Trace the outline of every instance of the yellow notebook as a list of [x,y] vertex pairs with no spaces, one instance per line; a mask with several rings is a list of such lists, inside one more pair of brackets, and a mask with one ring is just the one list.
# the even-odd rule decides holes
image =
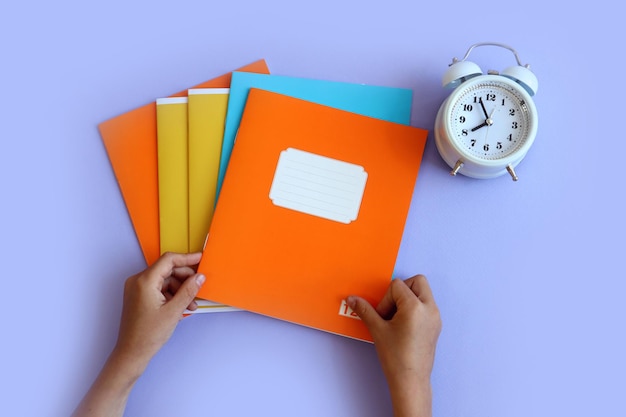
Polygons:
[[197,252],[203,249],[205,239],[211,223],[215,206],[216,192],[224,128],[228,104],[229,88],[188,89],[188,153],[189,225],[189,252]]
[[184,253],[189,252],[188,230],[189,226],[188,217],[188,146],[187,97],[182,97],[157,99],[156,103],[157,123],[157,150],[158,172],[159,210],[160,242],[160,248],[161,254],[168,251]]

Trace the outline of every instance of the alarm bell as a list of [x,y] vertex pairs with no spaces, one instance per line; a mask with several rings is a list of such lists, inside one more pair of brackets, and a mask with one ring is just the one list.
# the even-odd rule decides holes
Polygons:
[[538,80],[534,73],[532,73],[528,66],[512,66],[505,69],[501,72],[501,75],[513,80],[519,84],[532,96],[536,93],[538,86]]
[[444,87],[456,88],[460,84],[474,77],[482,74],[480,67],[475,63],[466,60],[474,48],[481,46],[495,46],[504,48],[510,50],[514,55],[518,65],[508,67],[499,74],[510,79],[520,84],[532,97],[537,91],[538,87],[538,81],[536,76],[532,73],[528,64],[523,65],[520,61],[516,51],[510,46],[504,44],[487,42],[485,43],[478,43],[471,46],[461,60],[454,58],[448,69],[443,76],[442,83]]
[[449,68],[445,73],[443,77],[442,83],[444,87],[454,88],[463,82],[469,80],[469,79],[482,74],[482,71],[478,65],[469,61],[456,61],[451,64]]

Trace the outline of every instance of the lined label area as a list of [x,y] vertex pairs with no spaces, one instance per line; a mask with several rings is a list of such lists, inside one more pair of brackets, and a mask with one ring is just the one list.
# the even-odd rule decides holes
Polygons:
[[275,205],[319,217],[347,224],[357,219],[367,179],[367,173],[362,166],[291,148],[281,152],[272,184],[269,197]]

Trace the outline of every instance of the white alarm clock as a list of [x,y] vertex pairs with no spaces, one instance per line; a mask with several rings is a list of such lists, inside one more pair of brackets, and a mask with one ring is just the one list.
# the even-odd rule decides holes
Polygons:
[[[515,50],[507,45],[496,43],[479,43],[471,46],[461,60],[454,58],[443,78],[443,87],[454,87],[452,93],[442,104],[437,115],[435,125],[435,139],[437,148],[444,161],[452,168],[451,175],[462,174],[469,177],[482,179],[498,177],[508,172],[515,182],[518,178],[514,169],[525,156],[535,140],[538,123],[538,115],[532,96],[536,93],[538,86],[537,78],[530,70],[529,65],[522,65]],[[478,65],[466,60],[473,49],[480,46],[495,46],[508,49],[514,54],[518,65],[509,67],[500,72],[491,69],[484,76]]]

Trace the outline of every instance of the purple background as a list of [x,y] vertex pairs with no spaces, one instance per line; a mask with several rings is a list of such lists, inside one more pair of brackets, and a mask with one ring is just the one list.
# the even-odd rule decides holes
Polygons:
[[[624,87],[620,68],[626,36],[616,2],[603,0],[572,7],[541,1],[513,2],[325,1],[197,1],[13,2],[0,5],[0,171],[2,198],[0,225],[4,297],[0,304],[3,330],[3,363],[0,375],[3,415],[68,416],[94,379],[116,340],[124,280],[145,266],[120,193],[96,127],[106,119],[264,57],[275,74],[411,88],[414,92],[412,124],[431,131],[400,251],[397,272],[404,278],[420,272],[428,275],[444,321],[433,374],[434,416],[624,416],[625,373],[624,238]],[[391,416],[389,397],[373,346],[243,312],[192,317],[183,321],[166,347],[156,356],[130,397],[127,416],[225,415],[320,416]],[[484,41],[504,42],[516,48],[523,62],[531,64],[540,84],[536,99],[540,120],[537,141],[517,170],[520,181],[514,184],[508,176],[486,181],[450,176],[435,147],[432,130],[437,109],[448,93],[439,83],[452,57],[460,58],[471,44]],[[501,69],[514,63],[509,51],[481,47],[470,57],[484,69]]]

